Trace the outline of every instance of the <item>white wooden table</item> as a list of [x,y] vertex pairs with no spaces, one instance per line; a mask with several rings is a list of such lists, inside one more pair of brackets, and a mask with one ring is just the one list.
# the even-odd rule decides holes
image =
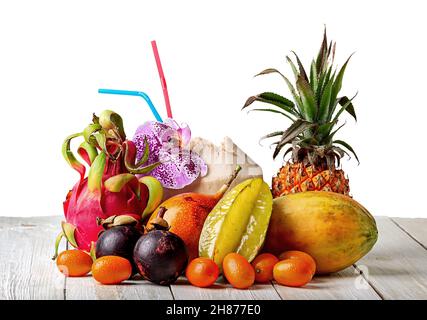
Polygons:
[[343,271],[332,275],[315,277],[312,282],[303,288],[293,288],[281,286],[274,283],[263,285],[255,285],[247,290],[235,290],[221,278],[212,288],[202,289],[190,286],[184,277],[171,286],[159,286],[143,280],[131,280],[116,286],[108,286],[100,285],[89,276],[81,278],[66,278],[57,270],[56,265],[51,259],[55,237],[59,230],[61,217],[14,218],[0,217],[0,299],[168,299],[204,299],[234,300],[241,299],[281,299],[285,300],[296,299],[427,299],[427,219],[411,219],[378,217],[379,239],[373,250],[359,262]]

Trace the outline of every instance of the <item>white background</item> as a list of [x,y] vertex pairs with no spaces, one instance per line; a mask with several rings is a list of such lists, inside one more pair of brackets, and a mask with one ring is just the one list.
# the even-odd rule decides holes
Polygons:
[[258,138],[266,133],[286,128],[288,121],[270,114],[240,112],[240,108],[248,96],[268,90],[288,95],[282,80],[275,75],[253,78],[254,74],[268,67],[275,67],[290,75],[285,56],[292,50],[297,51],[305,64],[317,53],[321,41],[323,25],[327,25],[329,37],[337,41],[337,62],[341,64],[352,52],[357,51],[347,70],[342,92],[348,95],[359,94],[354,104],[359,118],[357,124],[349,117],[339,137],[351,143],[358,153],[361,163],[345,160],[343,165],[350,178],[352,195],[374,214],[407,217],[427,217],[426,202],[426,98],[427,52],[425,36],[427,21],[422,1],[217,1],[82,1],[0,1],[0,97],[2,146],[1,151],[0,216],[62,215],[62,202],[67,190],[77,181],[78,175],[63,161],[60,150],[63,139],[69,134],[79,131],[90,121],[92,113],[111,108],[123,115],[128,135],[132,136],[136,126],[153,117],[142,100],[135,97],[119,97],[96,94],[99,87],[146,91],[164,116],[164,102],[149,40],[156,39],[164,67],[175,119],[189,123],[194,136],[202,136],[217,141],[227,134],[262,166],[268,182],[280,166],[280,161],[273,163],[269,146],[258,146]]

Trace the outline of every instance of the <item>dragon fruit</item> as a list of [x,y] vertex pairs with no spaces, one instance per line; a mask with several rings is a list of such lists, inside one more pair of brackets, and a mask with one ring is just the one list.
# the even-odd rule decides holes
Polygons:
[[[148,201],[149,193],[147,186],[138,180],[136,174],[147,174],[161,163],[156,162],[145,165],[149,156],[149,149],[148,142],[144,138],[144,150],[140,160],[136,163],[136,145],[131,141],[126,139],[122,118],[116,112],[106,110],[101,113],[99,118],[94,114],[92,123],[81,132],[67,137],[62,148],[63,155],[68,164],[80,174],[80,179],[68,193],[63,205],[65,220],[62,224],[62,231],[57,238],[55,248],[55,258],[57,253],[59,243],[64,236],[72,246],[82,250],[89,251],[93,249],[99,234],[103,229],[99,222],[112,216],[129,215],[139,221]],[[77,151],[90,168],[87,177],[85,177],[86,167],[83,163],[79,162],[71,150],[71,140],[82,135],[84,139]]]
[[206,163],[198,154],[188,148],[191,137],[191,131],[187,124],[179,125],[175,120],[167,118],[164,122],[148,121],[139,127],[137,129],[133,139],[137,149],[137,159],[141,159],[145,151],[145,141],[147,141],[150,149],[149,155],[147,163],[152,164],[160,162],[161,164],[151,171],[150,175],[156,178],[162,183],[163,187],[171,189],[181,189],[195,181],[200,176],[206,176],[208,169]]

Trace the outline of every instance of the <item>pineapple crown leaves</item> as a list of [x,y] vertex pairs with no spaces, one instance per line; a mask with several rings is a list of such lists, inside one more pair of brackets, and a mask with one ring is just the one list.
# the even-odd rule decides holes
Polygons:
[[341,115],[345,111],[357,121],[355,110],[352,102],[356,95],[351,98],[339,95],[342,87],[343,78],[349,61],[352,55],[348,58],[339,70],[334,67],[334,62],[336,47],[336,42],[328,42],[325,28],[323,39],[318,55],[311,63],[309,72],[307,73],[298,55],[292,50],[296,63],[287,55],[286,59],[293,72],[295,79],[295,85],[283,74],[279,70],[272,68],[266,69],[256,75],[279,74],[285,82],[292,96],[292,100],[272,92],[264,92],[248,98],[242,109],[246,109],[257,101],[271,105],[273,108],[256,108],[249,111],[263,111],[281,114],[293,122],[285,131],[276,131],[261,138],[261,140],[269,138],[279,137],[279,140],[272,144],[276,146],[273,153],[273,158],[277,157],[280,152],[286,145],[291,143],[292,147],[286,150],[284,157],[291,152],[293,161],[307,161],[313,164],[326,163],[330,169],[335,163],[339,164],[342,157],[349,152],[353,154],[358,162],[358,158],[352,147],[344,141],[333,139],[338,130],[345,124],[335,128]]

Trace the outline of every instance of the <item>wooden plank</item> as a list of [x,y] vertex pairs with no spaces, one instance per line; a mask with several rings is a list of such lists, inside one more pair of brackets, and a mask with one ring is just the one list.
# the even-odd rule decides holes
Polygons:
[[[220,299],[225,300],[256,299],[377,299],[381,297],[387,299],[427,299],[427,252],[426,248],[427,238],[425,232],[427,225],[427,219],[377,218],[379,233],[379,240],[372,251],[356,264],[357,270],[352,267],[334,275],[317,277],[304,288],[291,288],[278,285],[256,285],[247,290],[234,289],[221,279],[211,288],[203,289],[190,286],[183,277],[170,287],[163,287],[140,280],[131,280],[117,286],[104,286],[97,283],[90,276],[82,278],[64,278],[58,271],[55,264],[50,260],[53,250],[54,239],[59,230],[60,217],[36,217],[34,218],[0,218],[0,257],[0,299],[174,299]],[[359,274],[363,271],[363,277]]]
[[235,289],[221,277],[218,280],[214,285],[208,288],[199,288],[190,285],[186,279],[182,276],[175,284],[171,285],[171,289],[176,300],[254,300],[280,300],[280,297],[271,284],[255,284],[249,289],[241,290]]
[[128,280],[119,285],[103,285],[95,281],[91,276],[80,278],[67,278],[66,285],[66,291],[65,295],[67,300],[172,300],[173,298],[169,286],[162,286],[153,284],[145,280]]
[[401,227],[404,231],[408,233],[418,242],[425,248],[427,248],[427,219],[417,218],[394,218],[390,218]]
[[377,300],[382,299],[353,266],[343,270],[343,271],[329,275],[321,276],[315,276],[311,282],[304,287],[296,288],[282,286],[274,283],[275,288],[283,300]]
[[56,235],[60,230],[60,217],[15,218],[1,217],[0,222],[0,299],[64,299],[64,276],[57,270],[56,265],[51,259],[54,249],[54,243]]
[[365,277],[368,281],[384,299],[427,299],[427,251],[404,232],[389,218],[383,217],[376,217],[379,233],[379,239],[371,252],[357,263],[357,267],[363,271]]

